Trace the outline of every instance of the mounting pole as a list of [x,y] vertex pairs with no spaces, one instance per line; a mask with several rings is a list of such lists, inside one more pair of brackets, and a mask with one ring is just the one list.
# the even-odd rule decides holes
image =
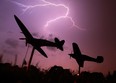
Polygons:
[[33,47],[31,54],[28,65],[28,70],[30,67],[33,56],[35,48]]
[[29,47],[29,45],[26,46],[28,46],[26,52],[26,54],[25,55],[22,63],[22,67],[28,63],[24,63],[26,62],[25,58],[26,59]]
[[81,67],[79,66],[78,74],[80,75],[80,71]]

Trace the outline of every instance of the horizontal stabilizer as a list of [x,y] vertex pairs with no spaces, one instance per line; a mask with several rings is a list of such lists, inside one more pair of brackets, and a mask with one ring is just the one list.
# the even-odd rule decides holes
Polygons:
[[63,51],[63,46],[65,42],[64,40],[59,41],[59,39],[57,38],[55,38],[55,41],[57,48]]

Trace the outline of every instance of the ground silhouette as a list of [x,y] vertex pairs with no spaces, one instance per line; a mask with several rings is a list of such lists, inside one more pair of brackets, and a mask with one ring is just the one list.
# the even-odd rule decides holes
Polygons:
[[27,67],[20,67],[16,65],[14,66],[10,65],[12,64],[6,63],[0,63],[0,83],[116,83],[116,71],[113,72],[113,74],[108,73],[108,74],[109,75],[105,76],[100,72],[91,72],[93,73],[88,72],[84,71],[86,72],[81,72],[81,74],[79,76],[73,72],[72,72],[68,69],[64,69],[60,66],[54,66],[47,70],[46,71],[44,70],[39,69],[32,65],[31,65],[29,70],[27,72]]

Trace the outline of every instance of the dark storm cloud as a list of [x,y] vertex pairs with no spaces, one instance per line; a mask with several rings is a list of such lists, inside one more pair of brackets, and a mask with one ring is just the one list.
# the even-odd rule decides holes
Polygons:
[[4,44],[0,46],[0,53],[4,55],[12,55],[17,54],[17,49],[16,48],[12,48],[12,47],[6,44]]
[[17,48],[18,44],[18,41],[14,39],[9,38],[5,40],[5,44],[8,45],[13,48]]
[[19,45],[18,41],[14,39],[10,38],[8,38],[4,41],[4,45],[3,43],[0,48],[2,50],[0,50],[3,54],[8,55],[13,55],[17,53],[17,48]]
[[37,38],[40,39],[45,39],[45,36],[40,34],[39,32],[35,32],[31,34],[33,35],[32,36]]
[[54,39],[53,34],[49,34],[48,36],[48,40],[54,42]]
[[39,37],[39,34],[37,33],[32,33],[33,36],[38,37]]
[[3,49],[3,54],[8,54],[12,55],[16,53],[14,50],[9,48],[10,49],[7,48],[5,49]]

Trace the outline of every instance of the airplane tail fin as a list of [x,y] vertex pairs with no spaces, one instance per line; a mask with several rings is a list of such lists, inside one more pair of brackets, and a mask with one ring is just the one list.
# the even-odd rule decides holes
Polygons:
[[97,56],[97,60],[96,58],[97,62],[98,63],[102,63],[104,59],[102,56]]
[[57,48],[63,51],[63,46],[65,42],[64,40],[59,41],[59,39],[57,38],[55,38],[55,41]]

